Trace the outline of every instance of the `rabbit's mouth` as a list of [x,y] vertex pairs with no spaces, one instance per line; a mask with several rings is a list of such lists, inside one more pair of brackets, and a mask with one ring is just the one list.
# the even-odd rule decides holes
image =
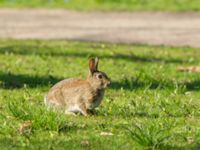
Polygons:
[[111,85],[111,81],[108,81],[107,84],[107,86],[110,86]]
[[109,81],[105,83],[104,84],[103,88],[106,88],[110,86],[111,85],[111,81]]

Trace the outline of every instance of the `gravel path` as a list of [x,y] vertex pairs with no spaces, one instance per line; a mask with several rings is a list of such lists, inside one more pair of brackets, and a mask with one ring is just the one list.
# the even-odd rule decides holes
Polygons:
[[70,40],[93,41],[98,41],[118,43],[135,43],[155,45],[187,46],[196,47],[200,47],[200,13],[139,13],[135,12],[131,13],[127,12],[114,12],[110,13],[96,12],[79,12],[63,10],[51,10],[39,9],[25,10],[27,9],[19,10],[0,9],[0,38],[27,39],[63,39]]

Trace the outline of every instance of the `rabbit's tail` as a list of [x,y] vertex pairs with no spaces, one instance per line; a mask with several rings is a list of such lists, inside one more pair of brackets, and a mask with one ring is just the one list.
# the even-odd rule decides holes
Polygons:
[[45,95],[44,98],[44,103],[47,108],[47,110],[50,110],[50,108],[49,104],[47,100],[47,95]]
[[44,98],[44,104],[47,105],[47,95],[45,95]]

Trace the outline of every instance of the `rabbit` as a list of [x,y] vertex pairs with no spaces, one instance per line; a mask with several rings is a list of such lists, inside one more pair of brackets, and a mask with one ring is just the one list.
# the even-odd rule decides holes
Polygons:
[[54,85],[49,91],[47,95],[45,96],[44,101],[47,106],[53,108],[63,108],[65,113],[67,114],[73,113],[71,114],[80,113],[85,116],[86,116],[93,110],[100,105],[101,102],[103,98],[105,90],[111,83],[111,81],[109,77],[103,72],[99,71],[98,68],[99,59],[97,57],[95,58],[96,59],[92,58],[89,60],[89,71],[87,79],[84,80],[76,78],[71,78],[63,80]]

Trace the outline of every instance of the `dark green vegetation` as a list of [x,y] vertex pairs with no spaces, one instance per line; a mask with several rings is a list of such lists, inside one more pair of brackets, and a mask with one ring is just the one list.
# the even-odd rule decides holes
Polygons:
[[113,10],[117,10],[138,11],[195,11],[200,10],[200,1],[198,0],[0,0],[0,7],[13,7],[17,8],[21,7],[38,8],[63,8],[79,10],[102,10],[106,11]]
[[[197,49],[187,48],[156,47],[150,46],[99,44],[97,43],[90,43],[59,41],[23,41],[1,40],[0,45],[0,149],[66,149],[110,149],[142,149],[146,148],[151,149],[200,149],[200,119],[200,76],[198,73],[180,72],[175,71],[177,66],[186,65],[196,65],[200,63],[200,53]],[[100,56],[100,69],[106,72],[111,78],[113,82],[112,86],[107,90],[103,103],[96,111],[96,115],[87,117],[80,116],[67,116],[57,112],[47,111],[43,103],[43,96],[53,84],[64,78],[80,76],[87,77],[88,58],[94,56]]]

